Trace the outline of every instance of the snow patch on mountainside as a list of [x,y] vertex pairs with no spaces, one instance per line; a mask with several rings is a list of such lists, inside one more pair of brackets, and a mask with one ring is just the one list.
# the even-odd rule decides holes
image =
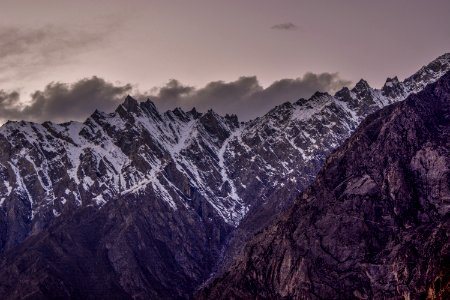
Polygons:
[[3,158],[0,170],[0,201],[3,206],[8,204],[14,195],[25,197],[32,208],[30,218],[48,212],[55,216],[59,215],[61,208],[71,203],[76,206],[91,205],[101,208],[107,202],[131,193],[139,195],[148,189],[175,210],[182,206],[192,205],[193,190],[196,196],[206,200],[229,225],[237,226],[256,201],[264,202],[279,190],[296,190],[309,183],[319,165],[330,151],[342,143],[368,114],[394,102],[401,101],[410,94],[418,91],[450,70],[450,54],[440,57],[400,83],[397,78],[388,79],[382,89],[373,89],[362,79],[352,90],[344,89],[332,96],[325,93],[317,93],[310,98],[279,105],[265,115],[244,124],[229,116],[221,116],[212,111],[202,114],[195,111],[185,112],[180,108],[160,114],[151,101],[139,102],[129,97],[112,113],[95,112],[84,122],[50,123],[36,124],[29,122],[8,122],[0,128]]

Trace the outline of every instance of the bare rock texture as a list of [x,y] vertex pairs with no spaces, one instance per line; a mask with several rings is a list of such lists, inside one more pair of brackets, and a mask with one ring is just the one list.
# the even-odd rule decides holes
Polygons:
[[51,123],[9,122],[0,127],[0,278],[0,298],[85,298],[116,294],[120,297],[149,298],[187,298],[203,282],[219,274],[240,251],[247,240],[291,204],[301,191],[311,184],[328,155],[350,135],[367,115],[421,90],[450,70],[450,54],[438,58],[404,81],[388,80],[382,89],[373,89],[363,79],[352,89],[344,88],[334,96],[324,93],[315,93],[311,98],[283,103],[257,119],[242,124],[234,115],[220,116],[211,110],[204,113],[176,109],[161,113],[150,100],[141,103],[129,96],[112,114],[96,111],[84,122]]
[[349,139],[330,156],[314,182],[277,221],[255,236],[247,245],[244,252],[222,276],[214,280],[197,295],[198,299],[449,299],[450,293],[450,72],[417,94],[410,95],[407,100],[387,107],[369,116]]

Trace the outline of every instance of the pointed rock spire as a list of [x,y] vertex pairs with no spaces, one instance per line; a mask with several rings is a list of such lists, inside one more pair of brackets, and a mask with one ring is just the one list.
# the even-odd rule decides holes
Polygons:
[[315,99],[323,97],[330,96],[330,94],[326,92],[322,92],[318,91],[316,92],[312,95],[310,99]]
[[302,105],[306,104],[307,100],[308,99],[302,98],[298,99],[298,100],[294,102],[294,105],[302,106]]
[[351,93],[348,87],[343,87],[342,89],[337,92],[336,91],[335,97],[342,101],[348,102],[352,100]]
[[355,86],[351,91],[352,92],[356,94],[357,99],[358,99],[361,101],[368,101],[368,100],[372,101],[371,92],[372,89],[366,80],[362,79],[358,81],[358,82]]
[[198,119],[202,114],[197,111],[195,107],[194,107],[187,113],[191,114],[194,119]]
[[216,113],[211,109],[210,109],[198,119],[200,123],[209,135],[213,137],[221,144],[230,134],[227,129],[222,117]]
[[371,88],[367,81],[363,79],[360,79],[353,89],[352,90],[352,91],[357,92],[364,91],[370,89],[372,89]]
[[104,113],[98,110],[98,109],[94,109],[96,110],[91,114],[90,118],[98,123],[101,123],[101,121],[104,117]]
[[146,101],[142,103],[144,107],[157,112],[157,108],[153,101],[149,100],[151,99],[149,98],[148,97]]
[[189,119],[189,118],[183,110],[179,107],[178,107],[173,110],[172,111],[175,116],[179,119],[183,121],[188,121]]
[[402,85],[398,79],[396,75],[395,77],[391,78],[388,78],[382,88],[382,92],[385,96],[393,98],[396,98],[403,95],[403,89]]
[[134,119],[133,114],[139,115],[143,112],[140,109],[140,105],[138,101],[129,95],[125,98],[125,99],[123,103],[117,107],[118,108],[114,111],[117,113],[125,120],[132,120]]
[[325,92],[321,92],[317,91],[309,98],[305,104],[310,105],[314,105],[318,103],[332,99],[331,95],[329,93]]
[[396,76],[395,76],[392,78],[388,77],[386,81],[385,85],[394,85],[399,83],[398,77]]
[[140,103],[140,106],[143,111],[148,115],[158,119],[159,120],[163,121],[162,120],[161,116],[156,106],[153,101],[151,101],[148,97],[147,100],[144,102]]
[[125,100],[123,104],[122,104],[125,109],[129,112],[137,112],[139,108],[139,104],[138,101],[129,95],[128,95]]
[[236,114],[226,114],[225,117],[225,119],[229,127],[234,128],[238,128],[239,126],[239,122],[238,118]]

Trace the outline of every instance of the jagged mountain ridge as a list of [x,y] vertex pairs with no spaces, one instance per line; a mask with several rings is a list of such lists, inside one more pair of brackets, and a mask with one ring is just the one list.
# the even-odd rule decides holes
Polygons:
[[[142,288],[144,294],[156,297],[173,297],[184,295],[207,277],[220,257],[229,234],[234,231],[237,244],[250,233],[261,228],[280,210],[291,202],[299,192],[311,183],[327,155],[348,137],[364,117],[384,106],[400,100],[436,80],[450,68],[450,54],[439,58],[405,81],[389,80],[381,90],[371,89],[363,79],[352,90],[344,89],[333,96],[318,92],[310,98],[280,105],[264,116],[246,123],[239,123],[235,116],[220,116],[212,111],[202,114],[195,111],[185,112],[179,109],[160,114],[151,101],[140,103],[130,97],[111,114],[96,112],[83,123],[71,122],[62,124],[17,122],[9,122],[0,128],[0,250],[12,249],[30,235],[42,236],[41,231],[61,223],[61,218],[72,219],[72,212],[105,208],[102,214],[115,213],[114,202],[123,203],[126,199],[147,202],[145,207],[137,206],[147,212],[144,221],[131,212],[132,235],[146,235],[148,244],[159,244],[154,250],[155,257],[169,251],[173,254],[175,263],[165,267],[175,273],[182,273],[179,281],[187,283],[170,292],[170,275],[154,274],[162,288],[152,294],[138,278],[131,286],[124,287],[124,282],[117,283],[124,294],[131,294]],[[129,267],[109,262],[118,274]],[[164,227],[165,221],[170,225],[172,216],[179,216],[173,226]],[[116,252],[121,252],[128,241],[118,239],[122,242]],[[149,227],[150,232],[143,232],[137,224]],[[155,228],[164,233],[155,238]],[[196,239],[202,241],[198,247],[191,242]],[[176,243],[166,237],[178,237]],[[152,207],[158,210],[157,216],[153,215]],[[144,278],[148,275],[132,270]],[[135,258],[126,256],[130,262]],[[115,255],[108,259],[115,261]]]
[[[245,157],[257,152],[250,148],[257,143],[263,147],[275,144],[287,149],[288,156],[299,157],[305,161],[317,160],[317,156],[323,157],[354,129],[364,117],[379,108],[403,99],[411,93],[419,91],[427,84],[439,78],[449,68],[450,54],[440,57],[401,83],[396,78],[388,80],[381,90],[372,89],[363,79],[351,90],[344,88],[333,97],[325,93],[317,93],[307,100],[301,99],[292,104],[287,102],[277,107],[261,118],[240,125],[234,116],[222,117],[210,111],[203,115],[195,111],[185,112],[179,109],[160,114],[152,102],[148,101],[140,104],[129,96],[111,115],[97,111],[83,123],[71,122],[57,125],[47,122],[41,125],[27,122],[7,122],[0,131],[4,149],[14,151],[13,155],[2,158],[9,162],[3,165],[3,178],[16,174],[18,164],[26,165],[25,159],[29,161],[30,173],[35,173],[38,182],[26,181],[20,173],[15,180],[3,180],[0,185],[2,205],[13,186],[26,192],[28,185],[40,185],[42,189],[34,195],[44,196],[44,205],[57,198],[80,203],[94,198],[97,205],[109,200],[113,195],[135,191],[147,183],[156,183],[158,190],[158,180],[147,179],[162,171],[164,163],[157,160],[171,159],[186,173],[203,168],[179,157],[185,152],[187,157],[197,150],[203,153],[214,152],[208,163],[213,167],[214,176],[223,179],[205,186],[205,176],[189,173],[190,183],[203,190],[217,208],[217,212],[230,224],[236,225],[246,212],[245,204],[250,202],[243,193],[252,178],[226,169],[237,169],[243,159],[234,159],[238,154]],[[54,193],[52,185],[55,180],[48,174],[48,161],[57,160],[70,168],[67,175],[75,184],[83,186],[86,196]],[[265,178],[260,177],[261,181],[277,183],[270,176],[271,171],[287,175],[282,169],[294,170],[288,161],[279,160],[289,165],[280,168],[280,164],[271,165],[274,150],[269,148],[257,157],[246,158],[248,167],[268,170]],[[144,139],[148,137],[148,143],[140,146],[148,149],[126,149],[134,146],[128,139],[137,137]],[[89,159],[97,159],[98,168],[93,170],[83,170],[83,163]],[[89,190],[95,181],[105,184],[108,188],[95,192]],[[161,188],[158,192],[174,207],[168,194]],[[40,203],[33,203],[32,215],[39,213]],[[140,155],[138,162],[129,159],[130,155]],[[55,216],[59,213],[60,205],[55,205]],[[91,172],[100,172],[101,177]],[[99,168],[107,172],[103,175]],[[26,151],[32,152],[27,156]]]
[[[264,116],[249,122],[240,139],[246,144],[251,146],[252,152],[239,151],[239,145],[233,152],[239,154],[239,161],[229,160],[229,165],[233,171],[244,165],[243,172],[237,172],[234,178],[241,180],[250,179],[253,184],[261,178],[261,182],[250,190],[248,202],[258,201],[256,205],[251,205],[249,211],[233,233],[223,264],[227,265],[251,236],[271,222],[276,215],[291,204],[301,191],[311,184],[329,153],[345,140],[365,117],[385,106],[403,100],[410,94],[419,91],[429,83],[434,82],[450,69],[450,53],[441,56],[401,83],[396,79],[388,79],[382,89],[372,89],[365,80],[360,80],[353,89],[344,88],[333,96],[326,93],[316,93],[309,99],[300,99],[293,103],[287,102],[275,108]],[[233,146],[238,143],[229,143]]]
[[450,295],[450,137],[450,71],[440,79],[417,94],[413,94],[404,101],[385,108],[368,117],[351,137],[329,157],[314,182],[279,219],[251,240],[243,253],[227,271],[199,293],[198,299],[447,299]]

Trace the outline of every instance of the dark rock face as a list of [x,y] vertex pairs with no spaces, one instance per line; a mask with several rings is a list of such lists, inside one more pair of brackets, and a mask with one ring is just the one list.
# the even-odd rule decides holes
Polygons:
[[167,203],[154,195],[149,191],[143,191],[138,197],[130,195],[109,203],[99,210],[93,207],[85,207],[72,214],[63,215],[54,221],[47,230],[32,236],[12,252],[7,253],[0,266],[0,294],[2,299],[47,298],[102,299],[169,299],[186,298],[208,275],[214,265],[230,226],[217,226],[220,222],[211,218],[207,221],[194,217],[189,208],[181,208],[173,212]]
[[[330,152],[345,141],[365,117],[383,107],[405,99],[409,94],[419,91],[428,84],[439,78],[450,69],[450,55],[443,55],[402,82],[396,83],[401,93],[386,93],[387,87],[380,90],[371,88],[365,80],[359,81],[353,89],[344,88],[333,96],[326,93],[316,93],[309,99],[301,99],[293,103],[288,102],[278,106],[264,116],[248,123],[236,141],[230,141],[228,147],[234,155],[230,160],[226,154],[226,164],[230,170],[234,170],[230,177],[236,180],[235,186],[239,195],[243,195],[245,203],[250,203],[248,211],[232,234],[222,265],[226,265],[235,256],[250,237],[269,224],[278,213],[289,207],[300,192],[311,184]],[[245,147],[234,146],[238,144]]]
[[[6,257],[1,262],[6,280],[0,297],[20,297],[29,294],[51,296],[51,284],[59,285],[54,291],[68,290],[70,295],[84,297],[88,290],[99,296],[108,289],[132,296],[175,298],[187,296],[203,281],[216,274],[236,255],[249,237],[266,225],[281,211],[290,205],[299,193],[312,182],[329,153],[343,142],[369,113],[402,99],[441,77],[450,67],[450,56],[443,56],[399,84],[401,92],[397,93],[374,89],[362,80],[353,90],[345,89],[333,96],[325,93],[316,93],[310,98],[280,105],[262,117],[241,124],[235,115],[222,117],[211,110],[203,114],[194,109],[188,112],[178,109],[160,113],[151,101],[139,102],[129,96],[113,113],[94,112],[85,122],[51,123],[10,122],[0,127],[0,252]],[[108,279],[107,287],[101,288],[98,279],[101,275]],[[80,281],[83,276],[90,278],[92,285],[86,286]],[[43,282],[38,270],[44,270],[49,283]],[[92,257],[84,262],[79,258],[86,253],[92,253]],[[142,238],[145,244],[136,243],[130,236]],[[102,261],[98,270],[91,267],[96,260]],[[114,250],[108,246],[109,240],[117,240]],[[113,224],[108,215],[127,215],[115,218]],[[81,268],[76,275],[65,271]],[[60,238],[56,241],[50,232],[58,233]],[[32,283],[29,288],[16,282]],[[91,235],[100,242],[92,244]],[[156,265],[149,257],[160,259]],[[105,251],[117,254],[104,256]],[[123,276],[131,278],[129,283]]]
[[329,157],[314,183],[296,200],[294,205],[273,224],[257,235],[248,243],[243,253],[226,272],[199,293],[198,299],[445,299],[450,298],[450,72],[437,82],[416,95],[411,95],[406,101],[394,104],[375,113],[367,118],[349,140]]

